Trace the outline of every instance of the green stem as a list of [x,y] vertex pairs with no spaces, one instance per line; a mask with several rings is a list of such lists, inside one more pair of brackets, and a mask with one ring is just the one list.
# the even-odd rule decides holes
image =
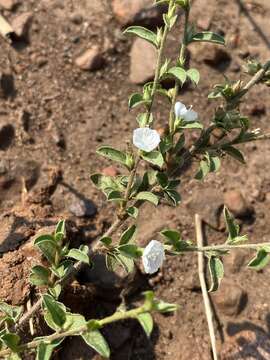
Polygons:
[[[89,331],[88,325],[86,324],[75,329],[67,331],[55,333],[46,337],[45,340],[35,340],[25,344],[20,345],[18,350],[21,352],[25,350],[33,349],[43,342],[49,343],[55,340],[61,339],[70,336],[77,335],[81,335],[84,333]],[[149,304],[145,303],[145,304],[138,308],[134,309],[124,312],[116,312],[112,315],[105,318],[97,321],[98,329],[110,323],[131,318],[135,318],[139,315],[143,313],[148,312],[152,310]],[[11,349],[7,349],[0,351],[0,357],[4,357],[12,352]]]
[[[185,17],[184,30],[182,42],[180,49],[179,60],[181,67],[185,68],[186,61],[187,41],[188,24],[189,18],[189,8],[187,8],[184,13]],[[171,107],[170,112],[169,123],[170,133],[173,134],[174,130],[174,124],[175,116],[174,111],[175,105],[179,91],[180,87],[179,81],[177,80],[176,79],[173,95]]]
[[[169,31],[169,27],[165,24],[158,53],[155,71],[155,73],[152,90],[151,91],[151,101],[149,106],[148,108],[146,121],[148,122],[153,104],[155,96],[159,82],[160,69],[161,69],[163,54],[165,47],[165,45]],[[174,4],[174,0],[170,0],[169,5],[168,12],[169,12]]]

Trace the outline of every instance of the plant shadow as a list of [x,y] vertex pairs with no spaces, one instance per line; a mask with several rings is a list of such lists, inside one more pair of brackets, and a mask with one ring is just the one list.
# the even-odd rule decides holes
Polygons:
[[238,346],[238,351],[225,358],[228,360],[252,359],[261,360],[268,360],[270,357],[270,313],[268,313],[265,319],[266,324],[265,328],[257,325],[249,321],[245,321],[240,323],[229,322],[226,329],[227,335],[232,337],[236,337],[236,343]]

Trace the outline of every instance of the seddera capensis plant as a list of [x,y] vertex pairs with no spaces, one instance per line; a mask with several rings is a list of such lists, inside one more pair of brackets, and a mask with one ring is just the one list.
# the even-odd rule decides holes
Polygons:
[[[225,78],[224,83],[215,85],[208,98],[217,101],[216,109],[207,124],[203,124],[196,110],[183,104],[179,98],[179,91],[185,83],[190,82],[196,87],[200,80],[200,74],[198,69],[187,67],[187,49],[191,43],[208,42],[225,47],[225,40],[221,35],[210,32],[198,32],[189,19],[191,4],[190,0],[155,0],[156,6],[167,4],[167,12],[163,14],[164,25],[155,32],[140,26],[130,26],[123,32],[127,35],[137,36],[152,44],[157,49],[157,60],[154,80],[144,85],[141,92],[134,93],[129,97],[128,110],[141,109],[136,119],[137,125],[125,148],[114,148],[108,144],[97,148],[97,154],[121,165],[123,170],[122,174],[117,176],[108,176],[98,173],[91,175],[91,181],[105,196],[108,202],[112,202],[116,210],[116,217],[111,226],[98,241],[78,249],[69,249],[65,233],[65,221],[59,221],[54,234],[43,235],[35,240],[35,244],[43,254],[48,266],[38,264],[31,270],[30,280],[33,285],[39,288],[42,294],[30,310],[23,314],[23,308],[0,302],[0,358],[15,359],[23,358],[29,353],[35,353],[37,360],[49,360],[55,350],[67,336],[81,336],[87,344],[105,358],[110,357],[110,348],[101,331],[103,327],[112,322],[130,318],[138,320],[148,337],[153,328],[152,311],[168,312],[177,310],[177,305],[156,300],[152,291],[144,293],[144,303],[136,308],[120,306],[115,313],[102,319],[86,320],[82,314],[74,314],[59,300],[63,288],[83,266],[95,266],[92,255],[98,252],[105,256],[108,269],[114,272],[119,266],[123,267],[127,274],[133,272],[135,263],[141,261],[146,274],[153,274],[158,271],[168,256],[178,256],[187,253],[202,252],[207,259],[210,278],[208,291],[216,291],[224,274],[222,258],[235,249],[240,248],[252,249],[255,253],[248,266],[256,270],[262,269],[270,261],[270,243],[248,244],[246,235],[241,235],[239,226],[228,210],[224,207],[224,217],[228,235],[223,244],[207,246],[199,246],[187,239],[183,239],[180,232],[173,229],[164,229],[144,248],[137,245],[136,241],[138,213],[145,202],[157,207],[163,202],[175,208],[181,201],[180,169],[195,157],[200,160],[193,177],[199,181],[203,181],[207,175],[218,171],[224,158],[228,156],[241,163],[245,163],[244,155],[238,148],[239,144],[269,138],[269,134],[262,134],[260,129],[254,128],[246,115],[241,113],[240,106],[249,90],[258,83],[270,86],[270,62],[262,64],[254,60],[248,62],[245,71],[249,79],[246,83],[241,80],[235,81]],[[21,328],[39,311],[53,333],[35,338],[29,342],[23,342]],[[171,106],[162,136],[155,128],[155,115],[152,110],[153,104],[157,95],[165,97]],[[177,26],[179,13],[184,20],[181,24],[182,35],[176,60],[165,58],[164,52],[168,34]],[[186,133],[191,130],[195,130],[199,133],[196,141],[188,148],[185,141]],[[163,81],[168,78],[174,80],[174,87],[169,89],[163,88]],[[211,135],[218,130],[219,134],[214,141]],[[148,166],[141,167],[142,162]]]

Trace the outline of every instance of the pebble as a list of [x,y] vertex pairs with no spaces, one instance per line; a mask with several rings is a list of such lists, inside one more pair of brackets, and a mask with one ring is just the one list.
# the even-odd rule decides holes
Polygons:
[[107,167],[102,170],[102,174],[106,176],[110,176],[114,177],[114,176],[118,175],[119,172],[117,168],[113,166],[109,166]]
[[224,203],[233,214],[235,216],[240,218],[247,217],[253,213],[253,208],[249,205],[244,197],[240,191],[236,190],[229,190],[231,191],[227,191],[224,195]]
[[151,44],[140,38],[136,38],[132,46],[130,53],[130,73],[129,78],[132,84],[143,84],[150,81],[154,78],[155,70],[155,66],[157,58],[157,52],[155,48]]
[[16,6],[18,2],[15,0],[0,0],[0,7],[1,7],[6,10],[11,10]]
[[30,28],[33,18],[33,13],[31,12],[26,12],[16,16],[13,20],[11,25],[14,30],[15,34],[20,38],[25,38],[23,39],[28,40],[28,37]]
[[220,312],[227,316],[237,316],[242,311],[246,304],[247,300],[247,295],[242,288],[230,279],[223,279],[220,287],[218,291],[213,295],[213,299],[215,304]]
[[189,48],[191,53],[191,58],[195,60],[200,63],[200,62],[204,62],[206,64],[215,68],[218,68],[225,65],[229,65],[230,61],[231,61],[231,57],[228,51],[226,50],[221,46],[215,44],[201,43],[194,43],[196,44],[192,44]]
[[90,200],[84,199],[85,200],[75,199],[71,205],[69,207],[69,211],[74,215],[77,217],[91,217],[95,215],[97,211],[95,204]]
[[97,46],[92,46],[94,47],[88,49],[81,54],[80,56],[75,59],[75,63],[81,70],[85,70],[92,71],[99,70],[104,64],[104,59],[101,52],[100,48]]
[[154,27],[162,25],[162,15],[164,7],[160,6],[153,6],[153,0],[138,0],[134,1],[128,0],[113,0],[112,4],[112,8],[115,16],[120,23],[124,26],[133,24]]

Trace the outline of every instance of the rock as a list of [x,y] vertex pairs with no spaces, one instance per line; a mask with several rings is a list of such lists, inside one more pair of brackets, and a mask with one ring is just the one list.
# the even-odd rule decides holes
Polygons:
[[17,0],[0,0],[0,7],[1,7],[6,10],[12,10],[17,4],[18,3]]
[[217,309],[227,316],[236,316],[242,311],[246,304],[247,300],[247,295],[241,287],[236,284],[231,280],[227,279],[223,279],[220,287],[218,291],[213,295],[213,299]]
[[248,251],[241,249],[236,249],[233,251],[228,255],[224,257],[224,266],[226,270],[233,274],[238,274],[248,261],[249,257],[249,255]]
[[233,215],[237,217],[242,218],[250,216],[253,212],[253,208],[247,204],[246,200],[243,196],[241,192],[237,190],[229,190],[231,191],[227,191],[224,195],[224,203],[233,214]]
[[73,202],[69,207],[69,211],[74,215],[77,217],[91,217],[95,215],[97,211],[96,207],[92,201],[90,200],[85,199],[81,200],[76,198]]
[[154,27],[162,25],[162,15],[164,7],[160,6],[154,6],[152,0],[138,0],[134,1],[128,0],[113,0],[112,4],[112,8],[116,18],[124,26],[129,24],[133,24]]
[[156,61],[157,59],[157,52],[155,48],[151,44],[140,38],[136,38],[132,46],[130,54],[130,73],[129,77],[131,82],[135,84],[143,84],[150,81],[154,78]]
[[[194,214],[197,213],[201,214],[202,217],[207,220],[207,222],[213,226],[218,227],[219,225],[220,216],[223,207],[223,203],[222,196],[218,190],[216,191],[212,188],[204,188],[204,190],[198,189],[194,190],[191,198],[187,201],[187,206]],[[207,199],[207,202],[204,200]]]
[[83,54],[76,58],[75,63],[78,67],[82,70],[94,71],[100,69],[104,64],[104,59],[101,52],[100,48],[97,46],[93,46],[93,47],[86,50]]
[[107,167],[102,170],[102,174],[107,176],[111,176],[113,177],[117,175],[119,174],[117,173],[119,173],[117,168],[113,166],[109,166]]
[[5,150],[9,148],[12,144],[15,137],[15,130],[14,126],[10,123],[9,119],[5,114],[1,114],[0,112],[0,150]]
[[23,38],[26,40],[28,40],[28,36],[30,28],[33,18],[33,13],[31,12],[25,12],[15,17],[12,22],[12,28],[13,28],[15,33],[19,38]]
[[204,62],[206,64],[215,68],[223,69],[227,67],[230,63],[231,61],[231,56],[223,47],[212,44],[204,43],[196,43],[194,44],[193,44],[189,47],[191,55],[191,58],[195,60],[200,63],[200,62]]
[[73,14],[72,14],[70,18],[71,22],[75,24],[76,25],[81,25],[83,21],[83,16],[81,14],[75,13]]

